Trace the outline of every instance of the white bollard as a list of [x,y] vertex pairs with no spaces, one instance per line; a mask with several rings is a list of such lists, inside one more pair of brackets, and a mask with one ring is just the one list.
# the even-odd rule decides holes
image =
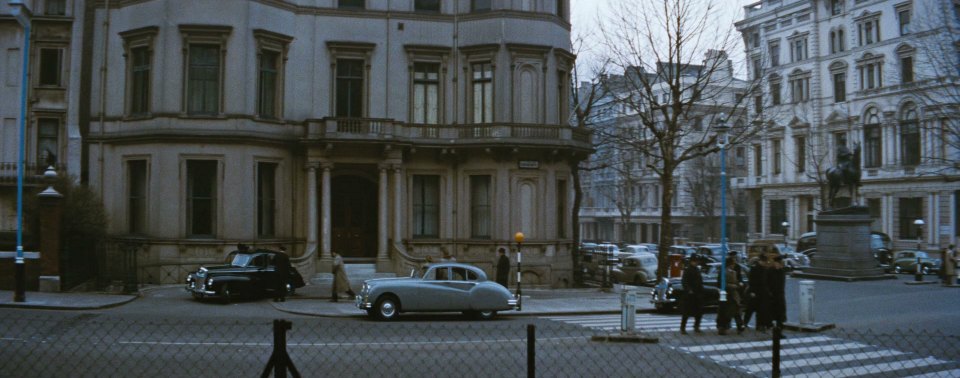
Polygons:
[[636,292],[625,288],[621,292],[621,330],[625,333],[633,333],[635,330],[635,315],[636,313],[635,304],[637,297]]
[[801,325],[810,325],[814,324],[814,317],[813,306],[815,290],[814,289],[814,281],[810,280],[804,280],[799,282],[799,321]]

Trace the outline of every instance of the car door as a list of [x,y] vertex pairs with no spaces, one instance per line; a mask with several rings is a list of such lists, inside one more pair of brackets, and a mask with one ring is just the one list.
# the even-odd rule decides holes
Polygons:
[[458,290],[452,279],[452,274],[450,266],[437,266],[432,271],[431,277],[426,277],[423,281],[418,293],[416,302],[420,310],[431,311],[459,310],[456,304],[458,298],[463,295],[462,290]]

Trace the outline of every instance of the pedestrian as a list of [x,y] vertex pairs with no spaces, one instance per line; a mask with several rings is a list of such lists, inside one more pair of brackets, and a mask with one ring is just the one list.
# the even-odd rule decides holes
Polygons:
[[743,322],[745,328],[755,313],[756,317],[755,329],[760,332],[765,332],[770,325],[769,308],[769,290],[767,286],[767,282],[766,271],[768,267],[768,263],[766,254],[761,254],[752,261],[748,275],[746,306]]
[[509,286],[508,285],[508,280],[510,268],[510,261],[506,254],[505,248],[501,247],[498,250],[498,255],[499,255],[496,267],[496,282],[500,284],[505,287]]
[[334,276],[332,290],[332,297],[331,302],[338,302],[339,293],[345,291],[351,298],[356,295],[350,287],[349,280],[345,271],[343,260],[338,252],[334,251],[333,253],[333,261],[332,272]]
[[681,334],[687,335],[686,324],[689,317],[694,317],[694,333],[701,333],[700,326],[703,313],[703,279],[700,267],[700,259],[698,255],[694,254],[688,258],[682,276],[683,294],[681,300],[682,313],[681,324]]
[[957,269],[958,263],[960,263],[960,255],[958,255],[957,251],[954,244],[950,244],[948,248],[950,250],[953,257],[953,264],[955,272],[957,277],[955,282],[956,284],[960,284],[960,269]]
[[285,247],[280,247],[280,251],[275,254],[274,261],[275,272],[277,276],[274,301],[277,302],[284,302],[288,291],[287,287],[290,280],[290,268],[291,268],[289,256],[287,255]]
[[[740,292],[742,279],[739,267],[734,257],[727,257],[725,263],[726,270],[723,276],[725,284],[724,288],[726,295],[726,301],[720,304],[718,311],[717,322],[718,334],[725,335],[731,326],[731,318],[737,327],[737,333],[740,334],[744,331],[741,314],[741,299]],[[718,288],[721,279],[718,274]]]
[[457,262],[456,258],[452,256],[446,248],[447,247],[442,247],[442,255],[441,262]]
[[767,270],[767,280],[770,296],[770,316],[773,323],[778,329],[783,329],[783,324],[786,319],[786,310],[785,287],[786,272],[783,263],[783,259],[781,255],[777,254]]
[[950,285],[955,278],[956,272],[956,255],[954,249],[954,245],[951,244],[948,248],[944,249],[943,254],[942,260],[943,272],[942,271],[943,278],[942,282],[944,286]]

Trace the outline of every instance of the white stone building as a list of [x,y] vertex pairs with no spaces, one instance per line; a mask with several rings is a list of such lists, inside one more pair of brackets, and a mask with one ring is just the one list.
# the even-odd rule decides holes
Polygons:
[[[635,102],[644,95],[625,82],[638,80],[634,75],[645,75],[655,89],[651,92],[663,104],[669,101],[669,87],[662,82],[665,68],[661,62],[653,73],[635,67],[624,75],[607,75],[603,80],[605,96],[596,103],[593,125],[599,130],[595,136],[597,152],[591,156],[589,166],[599,168],[583,172],[583,186],[584,197],[580,212],[581,239],[587,241],[625,243],[659,243],[663,205],[661,180],[647,164],[659,164],[624,142],[643,138],[615,138],[611,141],[604,141],[602,136],[617,133],[646,133],[635,109],[628,105],[630,97]],[[675,189],[672,203],[673,237],[688,241],[706,242],[719,240],[720,193],[718,156],[714,154],[703,160],[691,160],[680,165],[675,175]],[[734,116],[735,103],[748,92],[749,82],[734,78],[732,64],[725,52],[709,51],[702,65],[689,64],[679,71],[684,85],[689,86],[696,82],[709,82],[710,88],[704,90],[703,99],[695,104],[688,113],[688,123],[682,126],[683,143],[692,143],[712,133],[718,115],[726,113],[728,123],[740,126],[747,120]],[[728,191],[728,237],[736,242],[745,227],[743,216],[735,211],[735,194]],[[731,179],[740,176],[744,169],[744,148],[736,147],[727,153],[728,174]],[[704,71],[712,71],[711,79],[705,81],[702,76]],[[703,191],[696,186],[710,186]],[[714,59],[720,59],[721,63],[710,63]],[[705,216],[703,212],[712,213],[713,217]],[[581,85],[585,90],[588,82]]]
[[[745,6],[745,18],[736,24],[744,39],[751,75],[764,79],[763,93],[755,96],[755,111],[762,111],[766,130],[763,137],[750,146],[751,174],[735,186],[750,192],[750,230],[753,237],[781,236],[785,233],[792,239],[815,229],[814,218],[817,212],[829,208],[818,181],[825,169],[835,164],[837,147],[861,145],[862,186],[858,203],[868,207],[874,219],[873,230],[890,234],[897,248],[915,247],[919,237],[925,248],[934,249],[956,243],[960,230],[960,189],[956,126],[960,118],[958,87],[960,3],[948,0],[766,0]],[[913,225],[916,219],[925,221],[922,230]]]
[[333,249],[352,262],[376,264],[378,272],[405,272],[445,249],[459,260],[493,271],[497,247],[512,245],[514,232],[524,232],[524,283],[564,286],[572,279],[570,207],[572,202],[571,167],[590,153],[590,134],[568,126],[569,75],[575,57],[570,52],[569,0],[298,0],[96,1],[64,0],[77,18],[83,13],[83,40],[74,41],[72,59],[83,62],[68,72],[80,78],[80,109],[65,114],[79,113],[84,156],[72,156],[68,165],[80,164],[83,179],[102,194],[110,218],[109,231],[113,241],[137,245],[140,282],[177,284],[196,265],[220,260],[239,243],[289,248],[304,275],[328,271]]

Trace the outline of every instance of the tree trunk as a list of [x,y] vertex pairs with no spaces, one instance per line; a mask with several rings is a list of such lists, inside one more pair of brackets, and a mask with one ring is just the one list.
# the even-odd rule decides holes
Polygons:
[[669,267],[668,254],[668,249],[673,243],[672,214],[672,200],[674,195],[673,190],[673,185],[674,177],[671,169],[665,169],[660,181],[662,187],[661,196],[661,221],[658,251],[658,260],[657,279],[658,281],[667,275],[667,271]]

